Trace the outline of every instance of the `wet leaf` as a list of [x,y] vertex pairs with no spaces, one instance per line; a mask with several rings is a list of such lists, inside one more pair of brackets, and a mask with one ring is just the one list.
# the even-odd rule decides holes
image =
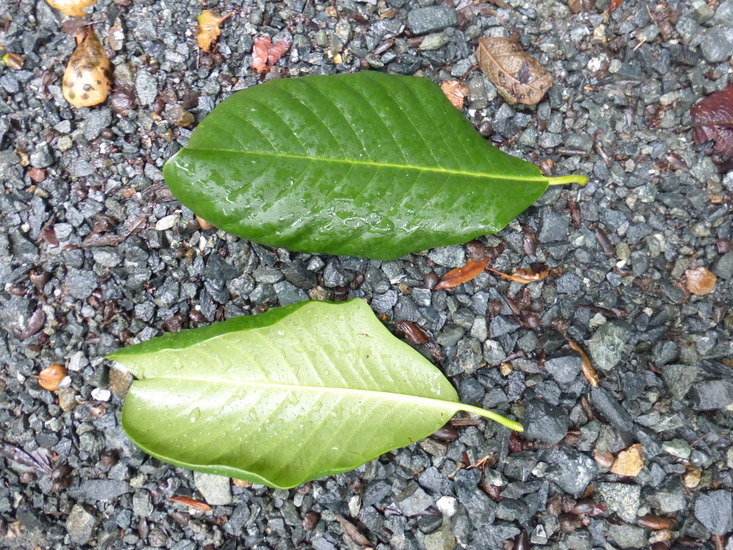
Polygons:
[[686,284],[686,288],[693,294],[700,296],[708,294],[714,291],[717,279],[716,275],[704,267],[698,267],[685,270]]
[[456,391],[438,369],[413,348],[391,335],[361,298],[342,303],[303,302],[255,315],[240,317],[206,327],[169,334],[121,350],[109,357],[128,369],[137,377],[125,400],[121,422],[126,433],[141,449],[166,462],[200,471],[244,479],[278,488],[291,488],[312,479],[347,471],[388,451],[431,435],[459,410],[493,419],[515,430],[522,426],[484,409],[459,403]]
[[693,125],[693,138],[696,143],[701,144],[707,141],[715,141],[714,145],[710,153],[733,157],[733,82],[723,90],[712,93],[691,108],[691,117]]
[[24,58],[20,55],[12,52],[8,52],[2,55],[2,62],[8,67],[12,69],[19,70],[23,68],[24,62]]
[[409,321],[398,321],[394,323],[394,327],[397,332],[403,335],[411,342],[415,344],[426,344],[431,340],[429,336],[420,326],[413,322]]
[[252,67],[255,72],[262,73],[269,71],[269,67],[274,64],[290,49],[292,42],[289,38],[285,38],[277,42],[273,43],[271,38],[266,35],[262,35],[255,38],[252,56],[253,56]]
[[672,529],[676,526],[676,521],[673,517],[657,516],[649,514],[641,517],[637,520],[639,526],[647,529],[660,530]]
[[210,52],[221,33],[220,24],[233,15],[230,13],[224,16],[212,10],[203,10],[196,19],[198,20],[196,39],[198,47],[205,52]]
[[61,383],[67,375],[67,369],[62,365],[54,364],[42,370],[38,377],[38,383],[43,388],[50,391],[54,391],[59,389]]
[[5,441],[0,441],[0,455],[6,458],[14,461],[21,465],[32,468],[41,473],[47,475],[52,475],[52,469],[50,461],[43,448],[37,448],[30,453],[25,452],[23,449]]
[[371,546],[370,542],[358,529],[355,525],[340,515],[335,515],[335,519],[341,526],[347,536],[355,543],[362,548]]
[[489,261],[489,257],[482,260],[476,261],[472,260],[468,260],[466,265],[452,270],[445,274],[436,286],[434,290],[440,290],[452,288],[458,286],[475,278],[487,268]]
[[86,15],[85,8],[95,4],[98,0],[46,0],[50,6],[72,17],[83,17]]
[[86,27],[76,35],[77,46],[72,55],[64,72],[62,84],[63,97],[75,108],[94,106],[104,102],[111,87],[112,74],[110,61],[105,55],[104,49],[98,38],[91,27]]
[[612,13],[618,9],[621,5],[623,0],[611,0],[609,8],[609,13]]
[[524,268],[518,269],[509,274],[503,273],[490,268],[486,268],[492,273],[503,279],[522,284],[527,284],[540,281],[547,277],[550,271],[549,267],[544,264],[532,264],[531,268]]
[[464,99],[469,98],[470,90],[466,83],[458,80],[450,80],[442,83],[440,87],[443,92],[452,104],[458,109],[462,109],[464,103]]
[[208,504],[206,502],[189,497],[185,496],[172,496],[168,498],[169,501],[183,504],[194,509],[201,511],[211,511],[212,507]]
[[39,306],[29,318],[25,328],[17,335],[17,338],[22,341],[38,333],[44,326],[46,319],[46,315],[41,306]]
[[586,379],[593,387],[597,387],[599,384],[599,377],[589,357],[580,345],[571,340],[568,343],[569,347],[580,354],[582,360],[581,365],[581,372]]
[[641,444],[637,443],[618,454],[610,469],[611,472],[617,475],[635,477],[639,474],[644,464],[642,456],[643,450]]
[[551,87],[553,80],[552,75],[542,67],[536,59],[523,52],[518,45],[509,39],[501,37],[485,37],[479,39],[478,54],[479,67],[492,81],[501,95],[506,99],[509,104],[520,103],[527,105],[534,105],[540,102],[547,91]]
[[584,176],[545,178],[536,166],[508,155],[491,146],[450,103],[438,87],[427,79],[365,71],[359,73],[271,80],[236,93],[214,109],[194,131],[186,147],[167,162],[164,168],[165,181],[179,201],[219,228],[263,244],[300,251],[359,256],[387,260],[433,247],[462,243],[499,230],[536,200],[550,184],[585,182]]

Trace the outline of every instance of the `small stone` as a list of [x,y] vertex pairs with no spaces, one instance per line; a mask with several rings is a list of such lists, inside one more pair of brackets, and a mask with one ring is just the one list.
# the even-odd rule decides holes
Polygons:
[[165,116],[168,121],[179,127],[189,128],[195,125],[196,121],[196,117],[190,112],[179,105],[174,105],[165,110]]
[[688,396],[694,409],[703,411],[719,409],[723,409],[733,404],[733,382],[721,379],[719,380],[711,380],[696,383],[689,392]]
[[562,216],[550,210],[545,210],[542,219],[542,223],[538,237],[538,240],[542,243],[565,241],[567,238],[569,227],[569,220],[567,216]]
[[591,393],[591,402],[600,414],[615,428],[624,431],[630,432],[633,427],[633,421],[628,411],[615,399],[611,393],[604,389],[599,387],[594,387]]
[[625,324],[610,322],[601,326],[595,333],[591,339],[586,342],[589,351],[595,367],[608,371],[614,368],[626,357],[628,349],[628,339],[629,329]]
[[662,377],[672,397],[676,400],[681,400],[688,392],[692,386],[699,378],[702,372],[699,368],[692,365],[676,364],[662,366]]
[[53,164],[54,160],[47,145],[45,144],[39,146],[36,150],[31,153],[30,158],[30,163],[32,167],[37,168],[45,168],[50,166]]
[[626,484],[622,483],[598,483],[598,494],[606,504],[611,512],[616,512],[624,521],[632,523],[636,521],[637,512],[641,503],[641,487],[637,485]]
[[608,529],[608,536],[615,542],[618,547],[623,549],[634,548],[646,548],[648,543],[645,529],[631,525],[622,524],[622,525],[611,524]]
[[465,252],[462,247],[452,246],[447,247],[440,247],[432,249],[428,254],[429,259],[438,265],[450,268],[462,267],[466,262]]
[[425,536],[424,541],[424,546],[425,550],[453,550],[456,546],[456,541],[452,531],[450,522],[446,521],[443,521],[441,528]]
[[154,508],[150,494],[150,492],[146,490],[137,490],[133,496],[132,503],[133,512],[137,517],[146,518],[153,512]]
[[113,367],[109,371],[109,388],[115,396],[121,399],[124,399],[133,381],[133,375],[126,369]]
[[65,284],[67,292],[74,298],[81,300],[85,300],[90,296],[97,286],[97,278],[94,272],[90,271],[70,269],[65,278]]
[[82,125],[82,131],[85,138],[90,141],[98,137],[102,130],[110,125],[112,120],[111,112],[109,108],[101,108],[99,109],[95,109],[89,112]]
[[570,423],[568,415],[563,409],[551,405],[544,400],[536,399],[527,402],[525,416],[523,420],[526,438],[537,439],[551,444],[555,444],[560,442],[566,434]]
[[581,370],[582,358],[576,355],[568,355],[547,360],[544,365],[546,370],[553,378],[557,382],[562,385],[570,385],[576,378]]
[[725,29],[716,26],[704,32],[700,45],[700,49],[703,56],[709,63],[718,63],[730,58],[733,53],[733,43],[727,36]]
[[59,405],[64,412],[68,412],[72,410],[76,407],[77,403],[76,398],[76,391],[72,388],[60,388],[58,391]]
[[156,79],[146,70],[140,69],[137,74],[135,82],[135,87],[140,104],[144,106],[150,106],[155,101],[158,92]]
[[66,528],[72,543],[80,545],[85,545],[89,543],[93,537],[96,526],[98,522],[98,518],[90,507],[79,504],[75,504],[66,520]]
[[446,35],[447,34],[440,32],[442,33],[436,33],[430,34],[425,36],[419,47],[421,50],[428,51],[433,51],[439,49],[451,41]]
[[733,279],[733,251],[729,251],[718,259],[715,263],[712,270],[716,275],[722,279],[728,280]]
[[598,467],[595,461],[590,457],[574,449],[565,446],[564,448],[552,450],[546,460],[553,466],[547,470],[546,477],[555,483],[564,491],[578,498],[585,490],[598,471]]
[[436,508],[444,515],[448,517],[454,516],[457,510],[457,500],[455,497],[447,496],[441,496],[436,503]]
[[708,529],[715,535],[724,535],[733,529],[733,502],[731,492],[726,490],[717,490],[706,494],[700,495],[696,500],[694,509],[695,517]]
[[414,35],[420,35],[443,30],[448,27],[458,25],[458,17],[455,9],[443,6],[428,6],[411,10],[408,14],[408,24]]
[[[248,505],[244,503],[237,506],[231,514],[228,521],[224,525],[224,530],[231,535],[237,536],[241,534],[242,530],[249,519],[251,515]],[[305,517],[309,517],[307,513]]]
[[396,497],[396,503],[401,512],[406,516],[414,516],[424,511],[433,504],[433,499],[422,489],[418,485],[413,483],[402,493]]
[[224,476],[217,475],[198,472],[194,472],[194,481],[196,488],[201,494],[206,502],[211,505],[229,505],[232,501],[232,497],[229,478]]
[[662,446],[662,450],[676,457],[680,458],[685,459],[689,458],[691,451],[691,447],[685,440],[681,439],[675,439],[663,442]]
[[83,481],[80,488],[80,492],[89,500],[105,501],[114,499],[130,491],[130,487],[128,481],[104,479],[91,479]]

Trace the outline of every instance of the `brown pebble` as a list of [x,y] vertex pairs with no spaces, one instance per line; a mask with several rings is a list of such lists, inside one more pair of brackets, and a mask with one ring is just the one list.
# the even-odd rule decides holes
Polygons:
[[304,529],[308,531],[313,531],[316,527],[320,520],[320,514],[314,511],[310,511],[305,514],[303,520],[302,524]]

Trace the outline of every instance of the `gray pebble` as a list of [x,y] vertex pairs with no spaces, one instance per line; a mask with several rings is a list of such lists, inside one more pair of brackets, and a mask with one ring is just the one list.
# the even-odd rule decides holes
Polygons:
[[112,120],[112,114],[110,108],[99,108],[91,111],[87,116],[82,125],[82,131],[85,138],[90,141],[99,136],[101,130],[109,126]]
[[591,402],[600,414],[615,428],[624,431],[631,431],[633,427],[633,422],[630,414],[616,399],[611,393],[604,389],[599,387],[594,387],[591,392]]
[[708,529],[715,535],[724,535],[733,529],[733,502],[731,492],[726,490],[717,490],[706,494],[700,495],[695,502],[694,510],[696,518]]
[[91,271],[71,269],[67,274],[65,281],[65,285],[68,292],[71,296],[80,300],[84,300],[90,296],[97,286],[97,276]]
[[83,545],[89,544],[93,537],[98,522],[98,518],[91,507],[79,504],[75,504],[72,508],[66,522],[66,528],[70,538],[74,544]]
[[629,331],[628,327],[624,324],[613,322],[608,322],[600,327],[594,334],[590,340],[586,342],[590,354],[595,366],[603,370],[608,371],[614,368],[627,356],[628,344],[627,345]]
[[556,242],[566,240],[569,227],[569,221],[568,217],[557,214],[549,210],[545,210],[542,220],[542,223],[538,239],[542,243]]
[[194,472],[194,481],[196,488],[202,495],[207,503],[211,505],[229,505],[232,501],[232,497],[229,478],[224,476],[217,475],[198,472]]
[[724,409],[733,403],[733,381],[719,379],[695,383],[689,393],[689,397],[693,408],[697,410],[707,410]]
[[578,355],[568,355],[547,360],[544,364],[545,368],[555,380],[558,384],[566,385],[572,383],[578,375],[580,371],[582,360]]
[[621,524],[622,525],[611,524],[608,529],[608,536],[615,542],[618,547],[623,549],[634,548],[644,548],[647,544],[647,535],[645,529],[631,525]]
[[407,516],[414,516],[424,511],[433,504],[433,499],[422,489],[415,483],[411,483],[408,488],[395,498],[398,507],[403,514]]
[[92,479],[83,481],[80,487],[80,492],[89,500],[95,500],[99,501],[112,500],[130,491],[129,483],[125,481],[104,479]]
[[615,512],[625,521],[631,523],[635,523],[637,516],[637,512],[641,504],[641,486],[622,483],[599,483],[597,488],[600,497],[607,505],[610,511]]
[[526,437],[533,439],[538,439],[553,444],[560,442],[566,434],[569,426],[569,418],[563,409],[550,405],[545,400],[533,399],[527,403],[525,415],[523,422]]
[[147,71],[143,69],[139,69],[136,76],[135,82],[136,90],[139,102],[142,106],[150,106],[155,101],[158,92],[156,79]]
[[598,469],[596,462],[590,457],[576,450],[569,447],[563,447],[563,448],[552,450],[549,454],[546,459],[553,466],[546,472],[547,478],[556,484],[564,491],[575,496],[576,498],[580,496],[597,473]]
[[728,35],[725,29],[721,27],[713,27],[704,32],[700,46],[700,50],[707,61],[711,63],[718,63],[724,61],[733,55],[733,41]]
[[444,6],[428,6],[426,7],[412,9],[408,14],[408,24],[414,35],[420,35],[443,30],[448,27],[458,25],[458,16],[455,9]]
[[722,279],[729,280],[733,279],[733,251],[729,251],[718,259],[715,263],[712,270],[716,275]]

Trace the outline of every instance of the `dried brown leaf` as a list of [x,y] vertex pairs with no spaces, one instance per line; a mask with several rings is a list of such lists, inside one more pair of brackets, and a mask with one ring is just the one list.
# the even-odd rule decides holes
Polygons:
[[8,67],[12,69],[19,70],[23,68],[24,62],[24,58],[20,55],[12,52],[8,52],[2,55],[2,62]]
[[215,226],[197,215],[195,217],[198,224],[202,231],[208,231],[216,228],[215,227]]
[[642,458],[643,448],[639,443],[633,445],[625,450],[620,452],[612,464],[610,471],[617,475],[635,477],[638,475],[642,468],[644,463]]
[[587,11],[591,11],[595,9],[595,0],[568,0],[568,6],[571,12],[571,13],[575,14]]
[[674,518],[662,516],[657,516],[648,514],[641,517],[637,520],[638,525],[647,529],[658,530],[673,529],[677,521]]
[[38,380],[40,386],[45,389],[51,391],[58,390],[62,381],[67,376],[67,369],[62,365],[55,364],[46,368],[39,373]]
[[621,5],[623,0],[611,0],[611,2],[609,8],[609,13],[612,13],[618,9]]
[[507,38],[499,37],[485,37],[480,39],[477,53],[480,69],[487,74],[499,91],[509,104],[520,103],[527,105],[534,105],[539,103],[552,84],[553,79],[551,74],[543,68],[537,60],[520,50],[519,46]]
[[54,8],[59,10],[65,14],[74,17],[82,17],[86,15],[85,8],[89,7],[97,2],[97,0],[46,0],[49,5]]
[[44,326],[46,319],[46,315],[41,306],[39,306],[29,318],[24,329],[15,335],[21,341],[31,337],[40,331]]
[[522,284],[527,284],[540,281],[547,277],[550,271],[549,267],[544,264],[532,264],[531,268],[524,268],[518,269],[509,274],[503,273],[487,267],[487,269],[502,279]]
[[216,12],[211,10],[203,10],[197,18],[198,23],[197,27],[196,40],[198,47],[205,52],[210,52],[221,33],[220,24],[233,15],[230,13],[223,16]]
[[700,484],[701,480],[701,470],[699,467],[690,465],[687,469],[683,477],[683,482],[685,486],[690,489],[694,489]]
[[200,500],[185,496],[172,496],[168,498],[169,501],[174,502],[180,503],[200,511],[209,511],[213,508],[205,502]]
[[464,283],[472,280],[485,270],[489,262],[489,257],[479,261],[469,260],[465,266],[451,270],[443,277],[435,287],[435,290],[440,290],[452,288]]
[[697,267],[685,270],[686,282],[686,288],[693,294],[701,296],[711,293],[715,288],[717,277],[705,267]]
[[360,532],[356,526],[342,516],[338,515],[335,515],[335,519],[341,526],[347,536],[355,543],[362,548],[371,547],[370,541]]
[[440,87],[443,92],[453,105],[458,109],[462,109],[464,103],[464,99],[469,98],[470,90],[466,83],[458,80],[450,80],[442,83]]
[[396,321],[394,325],[395,330],[403,335],[411,342],[415,344],[425,344],[430,341],[430,337],[420,326],[413,322],[407,321]]
[[714,146],[710,152],[714,154],[720,154],[733,158],[733,82],[723,90],[712,93],[691,108],[691,117],[693,125],[693,138],[696,143],[701,144],[707,141],[715,141]]
[[255,38],[252,56],[252,67],[254,71],[261,74],[269,71],[269,66],[273,65],[290,49],[292,42],[289,38],[285,38],[277,42],[273,43],[271,38],[266,35]]
[[597,387],[599,383],[599,377],[588,356],[580,345],[570,339],[568,342],[569,347],[580,354],[582,360],[581,365],[581,371],[583,375],[593,387]]
[[75,108],[94,106],[104,102],[111,87],[112,74],[110,61],[105,55],[104,48],[91,27],[86,27],[76,35],[77,45],[64,72],[62,84],[63,97]]

